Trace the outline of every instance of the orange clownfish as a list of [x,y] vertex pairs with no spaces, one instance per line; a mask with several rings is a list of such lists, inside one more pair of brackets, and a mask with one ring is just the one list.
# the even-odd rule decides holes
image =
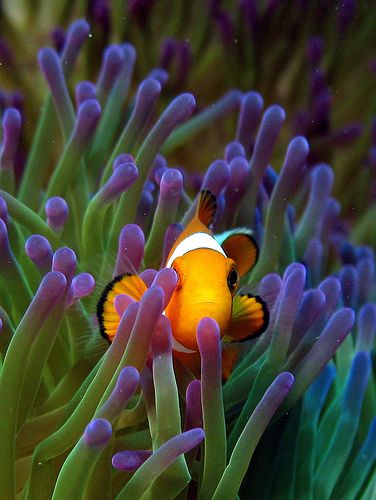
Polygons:
[[[220,245],[209,228],[216,214],[216,198],[208,191],[202,191],[194,216],[190,222],[177,239],[169,253],[165,267],[173,268],[178,276],[178,282],[165,312],[171,323],[173,338],[173,346],[176,356],[196,373],[199,359],[196,337],[197,324],[204,317],[211,317],[218,323],[224,343],[240,342],[257,336],[265,330],[268,324],[268,309],[260,297],[249,294],[236,294],[239,284],[240,277],[247,273],[255,264],[258,254],[258,248],[253,238],[247,232],[231,233]],[[125,274],[115,277],[106,287],[98,304],[97,311],[101,334],[111,341],[115,334],[120,319],[115,309],[114,300],[117,295],[126,294],[138,301],[147,288],[141,278],[136,275]],[[224,376],[226,371],[225,365],[230,366],[235,356],[228,351],[228,359],[224,365]]]

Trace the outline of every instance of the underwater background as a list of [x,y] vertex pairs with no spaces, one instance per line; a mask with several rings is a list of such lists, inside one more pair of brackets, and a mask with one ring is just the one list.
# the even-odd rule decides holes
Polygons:
[[[108,499],[372,499],[376,489],[376,386],[375,363],[376,307],[376,3],[351,0],[204,0],[88,0],[2,0],[0,7],[0,112],[1,116],[0,191],[0,499]],[[198,378],[173,354],[171,326],[163,312],[177,283],[174,271],[164,268],[169,250],[192,215],[200,190],[214,193],[219,206],[213,227],[220,240],[240,227],[251,230],[260,250],[257,264],[241,281],[241,291],[260,295],[269,309],[269,327],[259,338],[238,344],[239,354],[229,379],[222,381],[221,349],[218,326],[211,319],[203,319],[196,330],[202,370]],[[102,290],[114,276],[137,270],[149,290],[125,310],[111,346],[100,334],[95,309]]]

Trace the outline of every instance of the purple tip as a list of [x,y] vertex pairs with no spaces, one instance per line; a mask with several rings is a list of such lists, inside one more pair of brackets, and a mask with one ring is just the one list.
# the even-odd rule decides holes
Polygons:
[[63,80],[63,77],[61,63],[58,55],[54,49],[46,47],[39,50],[38,56],[38,60],[40,68],[44,75],[52,90],[56,88],[56,86],[60,84],[60,80]]
[[4,261],[8,265],[11,259],[11,251],[9,243],[8,232],[8,231],[7,227],[5,223],[1,218],[0,221],[0,261]]
[[148,218],[153,206],[154,200],[153,196],[151,191],[147,189],[143,189],[139,203],[137,208],[137,212],[136,216],[135,221],[140,227],[144,227],[148,222]]
[[215,160],[209,167],[205,175],[201,189],[206,189],[208,190],[217,197],[218,197],[220,193],[227,183],[230,175],[230,169],[228,163],[222,160]]
[[54,253],[52,263],[52,271],[58,271],[65,275],[69,283],[71,281],[76,270],[77,264],[77,259],[75,254],[73,250],[67,247],[60,248]]
[[282,372],[277,376],[272,385],[276,385],[282,392],[286,392],[287,393],[291,388],[294,383],[295,380],[293,374],[289,372]]
[[122,66],[122,71],[120,71],[119,76],[124,78],[125,75],[129,76],[129,73],[133,71],[133,67],[137,56],[137,53],[135,47],[130,43],[122,43],[121,46],[124,56],[124,62]]
[[361,410],[364,395],[368,382],[371,369],[371,363],[370,354],[367,352],[357,352],[353,359],[350,373],[348,377],[344,393],[343,402],[343,410],[347,415],[355,417]]
[[374,299],[376,289],[375,270],[375,263],[374,259],[371,255],[370,257],[364,257],[360,259],[357,265],[357,268],[359,276],[360,291],[359,302],[361,304]]
[[162,356],[171,356],[172,348],[172,337],[171,324],[166,316],[162,316],[159,320],[151,341],[151,352],[153,359],[161,359]]
[[133,450],[129,451],[124,451],[116,453],[112,458],[112,465],[117,469],[123,471],[134,471],[138,469],[152,454],[152,452],[148,450]]
[[9,103],[9,107],[11,107],[16,109],[21,113],[21,117],[23,114],[25,98],[23,94],[19,91],[15,91],[10,93],[8,99]]
[[8,211],[6,202],[3,197],[0,196],[0,219],[2,219],[7,226],[8,224]]
[[228,163],[232,160],[237,157],[245,157],[246,156],[244,146],[239,142],[235,141],[228,144],[225,149],[225,159]]
[[355,323],[355,315],[354,311],[350,308],[344,308],[340,309],[334,313],[327,324],[323,333],[322,337],[325,333],[333,338],[337,337],[337,342],[339,343],[343,341],[349,332],[353,327]]
[[138,371],[135,367],[131,366],[126,366],[120,371],[116,385],[112,396],[110,397],[115,397],[122,405],[124,407],[135,392],[139,384],[140,380],[140,375]]
[[14,108],[8,108],[4,113],[2,121],[3,131],[3,141],[0,156],[0,162],[1,168],[9,170],[13,169],[20,138],[22,120],[20,112]]
[[174,201],[179,200],[182,193],[183,185],[183,178],[181,172],[173,168],[165,170],[161,178],[160,187],[160,197],[166,201]]
[[117,45],[111,45],[107,47],[104,53],[103,60],[100,73],[97,84],[98,91],[98,95],[102,103],[103,98],[109,93],[120,71],[124,61],[124,53],[121,47]]
[[147,287],[150,287],[154,280],[157,274],[157,271],[154,269],[145,269],[140,275],[141,278],[145,283]]
[[[168,170],[168,168],[167,166],[163,166],[161,167],[160,167],[155,170],[153,178],[155,182],[158,186],[160,185],[163,174]],[[154,184],[153,185],[154,187]]]
[[64,29],[60,27],[56,27],[58,28],[53,29],[50,36],[51,36],[52,41],[55,48],[58,53],[61,54],[66,42],[66,34]]
[[279,177],[277,172],[269,165],[265,170],[265,172],[263,178],[263,185],[268,195],[271,196],[271,195]]
[[320,36],[313,36],[308,40],[306,54],[307,52],[307,57],[311,65],[315,67],[319,64],[324,52],[325,46],[323,38]]
[[61,58],[64,70],[70,71],[75,63],[80,50],[90,31],[90,27],[86,20],[81,19],[73,22],[68,28],[66,38],[66,42],[62,54]]
[[[283,167],[283,175],[285,175],[286,179],[290,179],[291,184],[296,184],[297,181],[302,170],[305,165],[308,155],[309,151],[309,146],[307,141],[304,137],[298,136],[291,140],[288,146]],[[282,176],[282,172],[280,176]]]
[[177,273],[171,268],[165,268],[160,270],[153,281],[152,285],[159,285],[163,289],[165,301],[164,307],[166,308],[176,287],[177,283]]
[[92,137],[95,129],[100,117],[101,113],[101,109],[100,105],[98,101],[94,99],[90,99],[85,101],[79,106],[75,128],[74,134],[77,145],[82,148],[86,146],[89,141]]
[[198,380],[191,381],[186,390],[186,413],[185,417],[184,430],[186,431],[197,427],[201,427],[203,419],[202,417],[201,394],[201,382]]
[[90,274],[85,272],[79,274],[73,278],[71,288],[73,295],[74,299],[78,299],[90,295],[94,291],[95,287],[95,278]]
[[92,82],[88,81],[82,81],[77,84],[75,91],[75,97],[77,105],[79,106],[85,101],[89,99],[96,99],[96,88],[95,86]]
[[114,306],[116,311],[120,318],[121,317],[127,309],[131,304],[136,302],[133,298],[127,295],[123,294],[120,294],[115,296],[114,301]]
[[69,208],[66,202],[63,198],[55,196],[47,200],[45,207],[45,211],[47,218],[47,222],[52,229],[59,232],[64,226],[67,220],[69,213]]
[[41,316],[44,316],[48,314],[53,306],[57,303],[62,296],[65,290],[67,283],[66,277],[61,273],[57,271],[53,271],[46,274],[43,278],[36,294],[33,301],[38,307]]
[[25,244],[25,249],[28,256],[40,270],[44,271],[51,268],[53,254],[51,246],[48,240],[44,237],[40,235],[31,235],[27,240]]
[[162,68],[153,68],[147,76],[148,78],[152,78],[158,81],[162,89],[164,88],[168,81],[169,77],[168,72],[166,71]]
[[240,155],[231,160],[230,165],[230,174],[225,193],[225,209],[228,214],[233,214],[244,195],[246,190],[249,172],[249,165],[246,159]]
[[327,313],[332,313],[338,303],[340,297],[341,291],[341,285],[338,279],[333,277],[329,277],[322,281],[319,286],[319,290],[325,294],[326,301],[326,305]]
[[310,281],[312,285],[316,285],[320,279],[322,263],[322,259],[324,251],[323,244],[319,238],[314,237],[310,239],[310,240],[305,251],[304,256],[304,261],[308,269],[309,276],[311,281]]
[[198,346],[200,350],[201,356],[204,357],[211,362],[220,363],[219,354],[220,354],[219,349],[220,332],[219,327],[217,323],[214,319],[207,317],[200,319],[197,328],[197,340]]
[[171,126],[174,127],[187,119],[195,111],[196,105],[196,101],[193,95],[189,93],[183,93],[174,99],[170,104],[162,116],[166,116],[171,123]]
[[163,42],[161,48],[160,61],[160,65],[163,69],[168,70],[171,64],[176,52],[177,43],[175,39],[173,38],[166,38]]
[[99,418],[91,421],[87,426],[84,433],[83,438],[85,443],[88,447],[93,449],[105,447],[111,438],[112,434],[112,427],[109,421],[104,419]]
[[155,172],[160,169],[169,167],[167,161],[165,157],[159,154],[157,154],[153,162],[152,169]]
[[284,276],[284,284],[279,299],[276,323],[278,331],[285,332],[286,335],[291,330],[296,319],[296,315],[303,296],[306,276],[306,270],[304,266],[295,262],[286,269]]
[[324,164],[320,164],[312,170],[312,185],[313,197],[321,196],[321,201],[323,204],[326,203],[326,199],[328,198],[333,185],[334,177],[332,168],[328,165]]
[[115,271],[115,275],[122,274],[128,272],[133,273],[139,269],[144,253],[145,237],[141,228],[135,224],[127,224],[121,231],[119,238],[117,259]]
[[277,105],[272,105],[264,113],[256,139],[251,159],[251,166],[257,174],[256,177],[260,177],[270,160],[272,151],[280,130],[285,119],[285,112],[283,108]]
[[258,286],[257,291],[258,293],[263,299],[266,303],[268,307],[269,311],[272,310],[279,296],[283,284],[282,280],[279,275],[275,273],[272,273],[267,275],[263,278]]
[[100,28],[105,35],[109,34],[111,27],[111,10],[110,3],[106,0],[98,0],[91,3],[91,15],[93,19]]
[[118,165],[107,182],[101,189],[99,193],[102,203],[110,203],[114,200],[134,183],[138,178],[138,169],[134,163],[124,163]]
[[234,45],[234,40],[236,39],[235,26],[230,14],[227,12],[222,11],[218,11],[215,16],[215,21],[217,25],[221,39],[226,49],[231,49]]
[[[324,293],[316,289],[311,289],[304,292],[299,308],[293,330],[293,339],[300,340],[310,327],[311,327],[322,312],[325,305],[325,297]],[[290,345],[290,351],[294,346]]]
[[157,99],[160,94],[161,90],[161,86],[158,80],[152,78],[148,78],[143,80],[139,86],[137,96],[136,106],[140,106],[151,105]]
[[113,170],[115,170],[120,164],[127,163],[134,163],[134,158],[131,154],[125,153],[123,153],[118,156],[115,159],[113,163]]
[[376,308],[375,304],[370,303],[363,306],[360,310],[358,316],[358,327],[357,350],[360,351],[366,351],[370,352],[373,348],[374,342],[376,335]]
[[131,142],[136,140],[136,139],[144,128],[155,106],[161,91],[161,84],[155,79],[151,78],[147,78],[139,85],[136,97],[136,101],[134,106],[133,111],[126,129],[129,127],[129,133],[133,138]]
[[240,142],[235,141],[228,144],[227,145],[225,151],[225,160],[229,162],[235,158],[239,156],[243,157],[244,159],[246,155],[244,147]]
[[142,81],[138,88],[135,106],[134,111],[134,115],[132,118],[134,121],[134,125],[138,130],[144,128],[145,124],[159,97],[162,88],[160,82],[156,79],[149,77]]

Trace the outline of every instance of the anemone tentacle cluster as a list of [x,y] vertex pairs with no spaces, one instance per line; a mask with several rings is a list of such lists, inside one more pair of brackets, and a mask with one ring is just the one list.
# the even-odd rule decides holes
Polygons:
[[[307,46],[312,72],[310,106],[296,118],[297,135],[289,141],[282,162],[278,150],[286,114],[281,105],[266,106],[258,91],[229,90],[211,106],[197,108],[193,93],[180,93],[164,107],[164,98],[187,83],[192,57],[190,44],[165,39],[159,68],[136,66],[136,49],[130,42],[106,46],[97,75],[78,81],[91,28],[85,20],[77,20],[64,32],[53,33],[57,48],[42,48],[37,57],[47,93],[34,128],[13,94],[1,94],[2,128],[0,167],[0,496],[7,499],[128,498],[198,498],[203,499],[274,498],[370,498],[376,486],[376,384],[374,365],[376,327],[376,284],[374,247],[359,244],[371,221],[367,213],[353,226],[340,213],[340,202],[333,196],[334,170],[322,160],[323,150],[361,133],[358,125],[334,132],[323,125],[328,115],[328,90],[320,67],[323,51],[320,37],[311,38]],[[257,264],[241,281],[241,292],[259,294],[269,309],[269,328],[257,339],[238,344],[239,356],[229,378],[223,383],[220,332],[214,319],[202,318],[196,332],[202,367],[197,379],[174,353],[171,326],[164,312],[176,284],[176,272],[164,267],[171,247],[192,216],[201,190],[208,190],[217,198],[218,210],[213,224],[219,242],[239,226],[252,230],[260,249]],[[116,274],[139,273],[147,288],[139,303],[129,299],[119,316],[119,325],[111,346],[101,337],[94,312],[102,289]],[[203,174],[190,165],[174,166],[181,151],[189,151],[189,163],[200,154],[200,137],[220,124],[232,132]],[[224,41],[238,28],[217,2],[210,2],[214,20]],[[91,2],[90,15],[103,31],[111,10],[106,2]],[[128,7],[139,23],[148,22],[148,2],[133,1]],[[264,13],[246,19],[256,30],[275,9],[272,1]],[[176,57],[181,62],[170,83],[168,70]],[[338,16],[340,33],[348,30],[349,18]],[[368,167],[373,162],[374,137],[368,149]],[[207,46],[202,31],[194,51]],[[247,0],[238,7],[249,14]],[[143,68],[141,84],[134,82]],[[313,115],[319,126],[309,127]],[[312,150],[302,132],[312,140]],[[120,22],[112,12],[115,27]]]

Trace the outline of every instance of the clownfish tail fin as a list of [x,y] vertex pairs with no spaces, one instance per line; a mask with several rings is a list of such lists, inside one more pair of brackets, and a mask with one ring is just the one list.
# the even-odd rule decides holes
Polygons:
[[201,191],[199,200],[196,211],[196,215],[203,224],[208,228],[213,221],[216,213],[217,207],[216,197],[208,190]]

